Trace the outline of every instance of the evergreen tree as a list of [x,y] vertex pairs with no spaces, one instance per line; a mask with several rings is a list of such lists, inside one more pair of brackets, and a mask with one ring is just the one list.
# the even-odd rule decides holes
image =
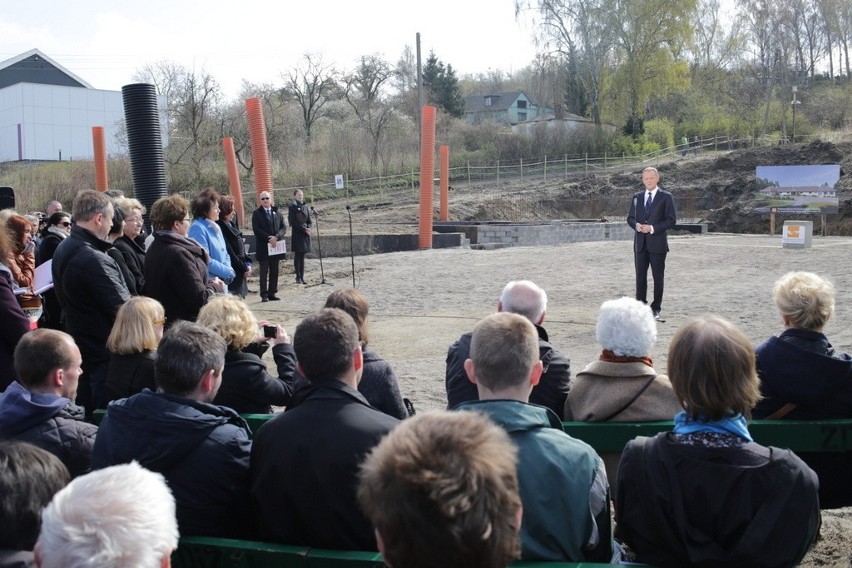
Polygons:
[[452,116],[459,118],[464,114],[464,102],[459,82],[451,65],[446,65],[438,59],[434,52],[430,52],[422,73],[423,81],[429,103],[441,108]]

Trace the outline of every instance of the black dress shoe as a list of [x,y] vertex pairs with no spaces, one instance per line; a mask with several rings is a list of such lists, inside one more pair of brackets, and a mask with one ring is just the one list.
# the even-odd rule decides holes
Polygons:
[[281,298],[274,295],[270,295],[268,299],[270,301],[280,301],[281,299]]
[[266,297],[262,297],[261,300],[263,302],[267,302],[270,300]]

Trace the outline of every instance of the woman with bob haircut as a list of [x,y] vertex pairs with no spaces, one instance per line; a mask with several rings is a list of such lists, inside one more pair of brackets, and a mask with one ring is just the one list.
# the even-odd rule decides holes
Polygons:
[[[596,336],[603,348],[598,360],[591,363],[576,375],[566,399],[563,418],[567,421],[602,422],[632,422],[669,420],[682,410],[667,376],[656,372],[651,356],[657,337],[657,325],[652,311],[646,304],[628,297],[602,302],[597,321]],[[611,487],[616,488],[619,453],[601,455],[604,460]]]
[[225,240],[221,229],[217,223],[220,215],[219,201],[220,197],[215,190],[209,188],[204,190],[193,200],[192,209],[194,219],[187,234],[209,252],[208,278],[218,277],[226,283],[230,283],[237,275],[232,267]]
[[[239,413],[272,413],[271,405],[285,406],[290,400],[294,389],[293,385],[296,366],[296,356],[287,333],[282,326],[276,326],[275,338],[265,338],[257,321],[247,305],[237,296],[228,295],[214,297],[200,311],[197,322],[223,337],[228,345],[221,385],[213,403],[231,408]],[[278,377],[271,376],[260,357],[272,343],[272,354],[277,367]],[[267,321],[260,324],[269,325]]]
[[106,344],[111,353],[106,382],[106,391],[110,401],[131,396],[147,388],[155,391],[154,366],[157,346],[162,337],[165,321],[165,312],[162,304],[151,298],[135,295],[120,307]]
[[620,466],[620,479],[615,498],[617,535],[636,555],[636,561],[656,566],[727,566],[772,567],[797,565],[813,543],[820,525],[817,475],[790,450],[761,446],[753,441],[747,427],[747,416],[760,397],[754,352],[746,335],[725,319],[708,314],[688,322],[675,333],[668,350],[668,370],[673,389],[685,410],[675,417],[673,431],[650,438],[639,437],[625,445]]
[[[754,417],[764,419],[812,420],[840,418],[852,418],[852,356],[837,352],[822,330],[834,313],[835,291],[832,283],[811,272],[790,272],[781,277],[774,285],[773,295],[784,329],[777,337],[770,337],[756,349],[757,367],[763,398],[754,409]],[[819,494],[821,508],[836,508],[852,505],[852,452],[805,452],[797,454],[818,474],[820,482]]]
[[323,308],[337,308],[343,310],[351,316],[357,325],[362,348],[364,362],[362,376],[358,386],[358,391],[366,398],[370,405],[384,413],[399,419],[404,419],[410,416],[400,392],[398,380],[390,364],[379,356],[368,346],[369,336],[367,325],[367,318],[369,311],[369,304],[365,296],[355,289],[336,289],[328,296]]
[[187,236],[190,222],[189,213],[189,203],[180,195],[172,195],[158,199],[151,207],[151,220],[154,231],[154,239],[146,253],[144,294],[157,300],[164,306],[167,322],[171,324],[178,320],[194,321],[200,309],[210,297],[225,290],[225,284],[217,278],[208,279],[208,252]]

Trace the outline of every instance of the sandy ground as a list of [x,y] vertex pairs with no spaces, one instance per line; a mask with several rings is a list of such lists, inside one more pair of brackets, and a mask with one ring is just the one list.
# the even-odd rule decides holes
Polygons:
[[[354,258],[355,285],[371,301],[371,346],[394,366],[403,395],[411,399],[419,411],[445,407],[444,364],[447,347],[481,318],[493,311],[503,285],[513,279],[531,279],[548,291],[549,301],[545,326],[555,347],[571,358],[573,374],[598,357],[600,348],[595,339],[597,309],[604,300],[634,295],[634,274],[630,241],[509,248],[487,251],[452,249],[394,253]],[[790,270],[813,271],[832,281],[837,289],[836,312],[824,331],[838,350],[852,352],[852,237],[815,237],[810,249],[783,249],[779,237],[724,234],[670,237],[663,315],[667,321],[658,325],[658,341],[653,353],[656,370],[666,372],[666,348],[676,328],[693,315],[710,312],[724,316],[739,326],[756,345],[782,328],[771,298],[774,280]],[[282,263],[280,302],[261,303],[256,293],[247,299],[258,317],[283,324],[291,333],[302,316],[321,307],[328,293],[337,287],[352,287],[352,267],[350,258],[329,258],[322,261],[323,285],[319,260],[309,258],[306,264],[307,287],[294,284],[290,259]],[[852,566],[852,510],[846,509],[824,515],[823,539],[803,564],[809,566]],[[250,280],[250,288],[257,291],[257,281]]]

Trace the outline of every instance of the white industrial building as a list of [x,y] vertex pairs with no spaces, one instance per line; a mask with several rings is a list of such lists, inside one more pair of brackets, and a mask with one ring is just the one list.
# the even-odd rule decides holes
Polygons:
[[[99,126],[104,128],[107,153],[113,155],[127,153],[126,142],[118,136],[124,126],[124,112],[121,92],[96,89],[38,50],[34,49],[0,63],[0,162],[29,161],[90,160],[94,158],[92,127]],[[158,105],[161,110],[161,124],[166,125],[166,101],[164,96],[158,96]],[[163,145],[167,145],[166,129],[162,127]]]

